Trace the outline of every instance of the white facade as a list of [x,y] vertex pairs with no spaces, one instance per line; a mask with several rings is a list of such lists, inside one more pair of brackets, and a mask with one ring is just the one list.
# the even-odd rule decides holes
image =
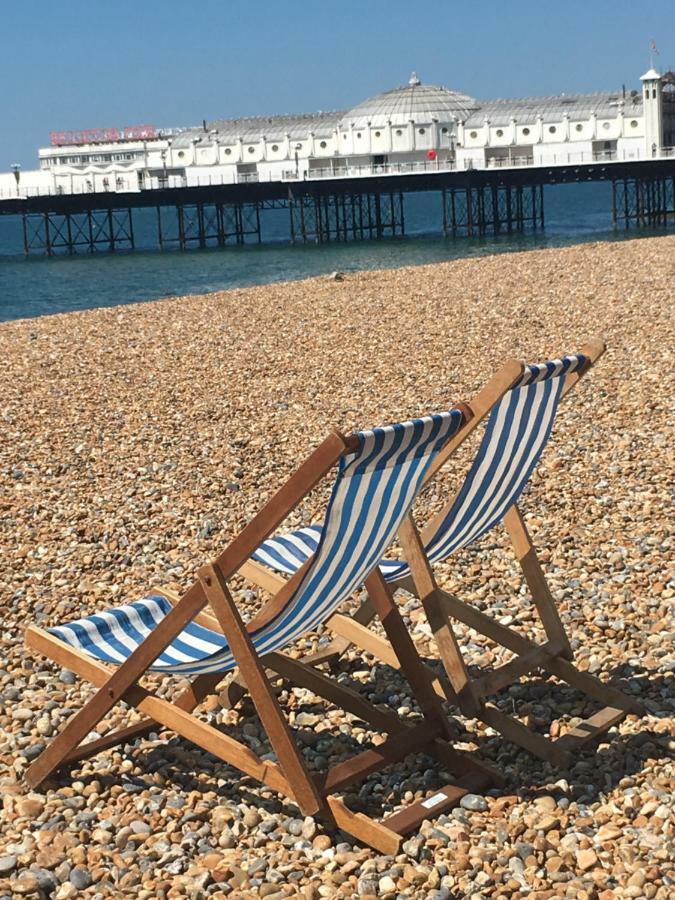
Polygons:
[[641,78],[642,90],[481,102],[458,92],[421,83],[414,74],[407,85],[376,96],[345,112],[221,120],[210,124],[144,140],[125,140],[52,147],[39,150],[40,170],[21,173],[18,186],[13,173],[0,174],[0,197],[45,193],[134,192],[156,188],[264,181],[282,181],[420,171],[426,169],[480,169],[496,167],[565,165],[582,162],[642,159],[671,154],[675,129],[675,77],[672,72],[662,76],[652,69]]

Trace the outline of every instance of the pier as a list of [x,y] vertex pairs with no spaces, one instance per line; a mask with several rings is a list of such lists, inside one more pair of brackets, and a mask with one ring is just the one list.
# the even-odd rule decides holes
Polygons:
[[25,254],[65,254],[126,251],[135,250],[134,213],[152,207],[156,213],[156,247],[163,250],[230,246],[263,242],[265,217],[269,210],[287,210],[290,242],[299,243],[345,242],[405,236],[405,198],[411,193],[428,192],[439,194],[442,216],[435,229],[446,236],[482,236],[545,228],[544,188],[549,185],[604,181],[612,184],[612,222],[616,228],[666,227],[675,223],[675,156],[650,160],[626,161],[606,160],[573,164],[509,167],[481,170],[445,170],[423,164],[411,171],[386,172],[386,167],[374,167],[351,176],[268,182],[246,180],[236,184],[207,184],[195,186],[161,186],[133,192],[106,191],[48,194],[0,199],[0,214],[21,217]]

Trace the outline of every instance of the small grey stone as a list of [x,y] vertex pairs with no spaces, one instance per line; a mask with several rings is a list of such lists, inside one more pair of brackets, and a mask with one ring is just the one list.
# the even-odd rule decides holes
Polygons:
[[357,884],[357,891],[359,896],[369,895],[373,896],[377,896],[379,892],[379,885],[377,877],[374,875],[369,874],[359,877]]
[[75,683],[77,679],[76,675],[71,671],[67,669],[62,669],[59,675],[59,679],[62,683],[70,685]]
[[31,761],[36,758],[41,754],[45,747],[45,743],[37,743],[28,747],[23,750],[23,755],[26,760]]
[[516,852],[521,860],[525,861],[528,857],[534,854],[534,846],[531,844],[522,842],[518,842],[515,846]]
[[470,825],[470,820],[465,810],[464,811],[461,807],[457,807],[451,811],[451,815],[452,819],[460,822],[465,825]]
[[204,518],[199,534],[199,539],[205,539],[209,537],[217,531],[217,527],[215,523],[209,518]]
[[0,857],[0,876],[7,875],[15,869],[17,865],[17,860],[16,856],[12,855],[9,855]]
[[291,819],[286,822],[286,831],[291,835],[298,836],[298,837],[302,835],[303,828],[304,824],[303,820],[297,819]]
[[90,886],[93,880],[91,874],[86,868],[78,866],[72,869],[70,873],[69,879],[72,885],[79,890],[83,890]]
[[145,822],[141,820],[135,820],[130,823],[130,826],[129,826],[134,834],[145,834],[150,833],[151,829],[149,825]]
[[417,860],[419,858],[420,852],[424,842],[421,838],[412,838],[402,843],[402,848],[403,852],[410,857]]
[[488,807],[487,801],[482,796],[474,794],[467,794],[461,798],[460,803],[462,808],[474,811],[485,811]]
[[36,867],[30,870],[36,878],[39,888],[46,893],[50,893],[55,890],[58,883],[56,876],[51,872],[46,869]]
[[182,873],[188,862],[182,858],[178,858],[165,865],[164,869],[167,873],[175,875]]

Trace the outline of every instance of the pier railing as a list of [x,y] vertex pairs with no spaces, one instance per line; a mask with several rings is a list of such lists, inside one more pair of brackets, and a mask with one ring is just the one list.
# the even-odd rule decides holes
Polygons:
[[500,169],[547,168],[599,162],[610,163],[638,162],[675,157],[675,147],[664,148],[652,155],[642,155],[632,152],[618,153],[614,150],[553,153],[536,161],[532,155],[517,155],[484,159],[464,158],[458,163],[439,159],[409,162],[357,165],[334,164],[301,171],[287,170],[279,177],[269,172],[267,177],[260,173],[241,173],[188,176],[146,177],[139,182],[136,170],[111,180],[115,173],[87,175],[84,183],[73,180],[84,176],[72,174],[71,183],[43,186],[30,186],[19,183],[16,187],[0,189],[0,200],[21,198],[100,193],[142,193],[147,191],[255,183],[295,183],[305,181],[381,176],[388,176],[465,171],[488,171],[496,168]]

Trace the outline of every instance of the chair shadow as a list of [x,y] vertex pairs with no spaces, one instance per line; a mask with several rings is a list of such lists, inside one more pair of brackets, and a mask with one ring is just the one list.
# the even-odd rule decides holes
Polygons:
[[[497,735],[467,731],[456,710],[450,709],[457,737],[471,746],[479,758],[497,765],[508,781],[503,789],[489,791],[492,796],[516,795],[521,799],[534,799],[543,793],[551,794],[550,781],[566,778],[572,799],[587,803],[616,786],[623,778],[639,772],[649,760],[668,759],[667,736],[645,729],[633,734],[607,734],[583,746],[571,770],[556,769]],[[154,777],[159,771],[165,780],[185,792],[214,793],[234,803],[246,803],[269,814],[303,818],[292,800],[261,795],[258,782],[179,736],[150,747],[146,738],[131,743],[131,755],[144,774],[119,776],[98,771],[78,778],[85,783],[97,780],[103,789],[122,784],[128,790],[139,791],[158,786]],[[342,658],[333,671],[342,676],[368,668],[370,677],[367,683],[349,678],[350,686],[357,687],[364,697],[392,709],[392,698],[409,696],[412,692],[400,672],[382,663],[366,666],[363,659],[350,662]],[[650,694],[650,715],[668,715],[665,701],[661,712],[652,698],[656,695],[667,697],[673,681],[672,677],[623,663],[613,670],[612,686],[625,687],[625,682],[632,683],[631,696],[641,699]],[[344,792],[351,810],[381,817],[394,809],[395,801],[378,800],[377,806],[362,790],[365,780]],[[532,678],[522,684],[522,689],[553,698],[558,705],[584,696],[564,683]],[[424,782],[423,789],[433,791],[445,786],[441,765],[427,754],[419,753],[414,758],[417,769],[436,774]],[[367,748],[350,735],[330,729],[319,733],[318,740],[339,741],[341,757],[347,758]],[[241,700],[241,721],[235,725],[215,725],[221,732],[247,743],[243,726],[258,716],[249,698]],[[296,703],[293,712],[324,715],[328,704],[321,699]],[[301,742],[316,743],[317,732],[295,728],[294,732]],[[214,771],[206,778],[195,774],[204,770],[204,762]],[[443,670],[438,660],[426,660],[439,673]],[[602,784],[596,784],[591,775],[602,773]],[[341,833],[326,826],[326,832],[335,838]],[[587,716],[598,705],[589,700]],[[231,783],[231,789],[218,783],[222,778]],[[264,745],[255,752],[269,752],[269,746]],[[599,750],[593,749],[598,740],[603,744]],[[382,770],[368,777],[377,780]]]

